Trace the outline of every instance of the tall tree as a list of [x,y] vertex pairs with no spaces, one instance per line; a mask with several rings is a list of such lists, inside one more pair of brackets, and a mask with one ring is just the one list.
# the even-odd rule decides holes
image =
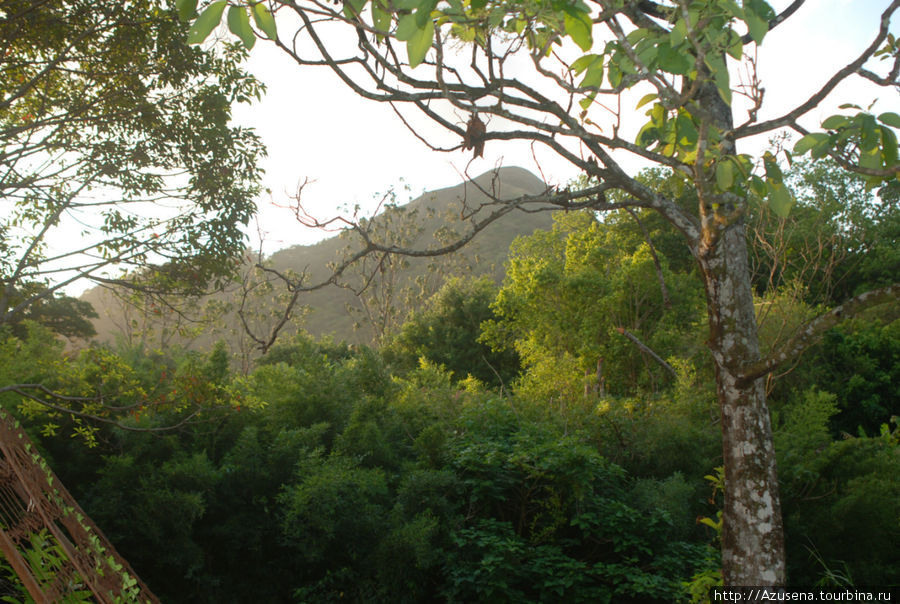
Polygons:
[[[29,308],[55,296],[61,289],[79,279],[101,281],[151,278],[154,290],[194,287],[231,270],[230,259],[242,249],[242,229],[253,213],[260,175],[256,163],[264,151],[255,133],[229,124],[231,104],[259,97],[262,85],[237,67],[246,54],[239,45],[227,45],[215,54],[187,45],[187,28],[165,4],[156,0],[120,2],[105,0],[8,0],[0,10],[0,218],[0,324],[16,322]],[[147,269],[153,265],[165,265],[165,271]]]
[[[173,9],[156,0],[8,0],[0,6],[0,312],[0,333],[24,334],[23,319],[36,320],[67,336],[91,335],[90,306],[60,295],[65,287],[79,280],[126,284],[152,293],[195,291],[233,271],[235,258],[243,249],[243,230],[255,210],[260,174],[257,161],[265,151],[254,132],[230,124],[230,105],[260,97],[261,84],[238,67],[246,53],[240,45],[227,45],[212,53],[187,44],[188,28]],[[98,391],[57,392],[52,384],[3,382],[0,387],[55,410],[66,409],[82,417],[104,417],[108,412]]]
[[[765,94],[756,71],[753,48],[762,44],[769,31],[796,14],[805,0],[794,0],[779,14],[764,0],[564,0],[521,2],[502,0],[349,0],[337,4],[316,0],[275,0],[234,5],[228,10],[228,27],[250,47],[255,39],[250,20],[300,66],[325,66],[362,97],[419,112],[456,137],[456,145],[433,139],[428,143],[436,150],[472,149],[477,157],[494,141],[512,140],[543,144],[598,183],[575,190],[548,189],[545,193],[491,206],[492,216],[473,223],[474,234],[490,219],[518,209],[554,206],[605,211],[623,208],[653,208],[682,235],[699,267],[707,302],[709,347],[715,366],[721,417],[726,492],[722,537],[724,581],[732,585],[764,585],[785,583],[784,545],[775,458],[765,392],[760,378],[799,353],[828,326],[863,307],[897,299],[900,283],[859,295],[810,323],[780,349],[764,356],[760,351],[749,269],[745,220],[750,205],[764,200],[775,213],[787,214],[794,199],[772,152],[753,157],[737,149],[748,137],[791,130],[801,136],[793,152],[834,159],[842,168],[862,174],[873,187],[899,173],[897,134],[900,116],[891,112],[875,115],[851,103],[811,132],[810,116],[845,80],[865,80],[893,94],[900,83],[900,47],[889,29],[900,0],[887,3],[870,44],[807,97],[767,120],[759,120]],[[697,193],[698,204],[684,208],[664,192],[640,183],[618,159],[628,154],[671,170]],[[221,0],[205,6],[192,27],[197,39],[204,39],[218,23],[227,4]],[[626,135],[626,110],[642,92],[637,108],[646,107],[647,122],[634,138]],[[273,13],[292,13],[278,23],[300,23],[295,33],[279,38]],[[367,240],[367,251],[402,252],[398,245]],[[192,15],[198,0],[179,0],[184,15]],[[737,65],[750,76],[737,86],[731,75]],[[735,91],[750,102],[745,111],[732,104]]]

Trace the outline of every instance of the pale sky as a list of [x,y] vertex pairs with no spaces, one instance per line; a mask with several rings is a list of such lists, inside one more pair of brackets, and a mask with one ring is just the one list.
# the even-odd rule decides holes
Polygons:
[[[550,184],[564,184],[578,173],[571,165],[540,146],[534,147],[541,168],[536,164],[530,144],[511,141],[488,141],[483,157],[470,162],[472,151],[432,152],[405,128],[389,106],[360,98],[326,68],[299,67],[270,43],[260,40],[245,68],[267,84],[268,90],[263,100],[252,106],[237,106],[234,113],[236,123],[255,128],[268,148],[268,157],[264,162],[265,186],[272,191],[258,200],[259,218],[249,228],[250,244],[257,249],[261,232],[266,255],[292,245],[312,243],[330,234],[298,224],[288,206],[299,183],[310,180],[303,194],[304,208],[322,220],[336,215],[341,207],[360,206],[371,209],[379,195],[393,186],[399,192],[398,201],[403,202],[426,191],[461,183],[464,170],[474,177],[497,166],[520,166],[545,177]],[[777,116],[806,99],[839,69],[857,57],[876,35],[880,14],[891,0],[809,0],[793,17],[768,34],[760,50],[758,65],[766,94],[761,119]],[[814,110],[802,123],[812,130],[841,103],[852,102],[866,107],[880,95],[884,98],[873,110],[900,112],[897,94],[854,78],[836,90],[822,109]],[[642,110],[632,114],[622,131],[635,133],[646,120]],[[767,138],[742,142],[739,151],[756,153],[766,146]],[[92,283],[83,280],[64,288],[69,295],[78,295]],[[631,157],[617,155],[624,168],[636,171],[642,166]],[[294,33],[279,14],[279,32],[283,39]],[[777,12],[786,6],[790,0],[776,0],[772,3]],[[643,91],[632,94],[632,104],[643,95]],[[900,33],[900,24],[894,24],[894,33]],[[460,124],[469,116],[459,116]]]
[[[310,243],[323,235],[298,225],[290,212],[275,206],[288,204],[298,184],[307,178],[316,181],[304,189],[304,206],[318,217],[332,217],[343,204],[370,206],[375,195],[393,186],[399,189],[402,181],[410,186],[412,198],[423,191],[458,184],[472,152],[439,153],[430,151],[405,128],[389,106],[361,99],[325,68],[300,68],[270,44],[260,41],[253,50],[246,68],[266,83],[268,91],[264,99],[251,107],[239,107],[234,114],[238,122],[256,128],[268,147],[265,183],[272,193],[259,200],[259,229],[264,233],[266,254],[290,245]],[[806,99],[834,72],[855,58],[873,39],[878,29],[878,18],[890,0],[809,0],[795,15],[768,35],[759,52],[759,68],[766,94],[761,119],[774,116]],[[879,95],[889,100],[878,104],[878,111],[900,110],[891,92],[864,84],[860,78],[851,78],[853,84],[837,88],[827,109],[814,111],[804,124],[813,129],[842,102],[855,102],[865,107]],[[468,168],[474,176],[499,165],[519,165],[539,174],[530,145],[524,143],[488,141],[483,159],[476,159]],[[568,163],[548,153],[540,153],[541,169],[551,183],[563,183],[578,174]],[[765,146],[766,140],[745,144],[742,151],[754,152],[753,146]],[[771,2],[777,12],[788,4],[787,0]],[[280,36],[290,36],[293,32],[281,25]]]

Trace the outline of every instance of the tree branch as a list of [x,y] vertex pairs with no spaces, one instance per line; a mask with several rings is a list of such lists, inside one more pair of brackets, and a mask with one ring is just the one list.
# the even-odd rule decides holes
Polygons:
[[645,344],[633,334],[621,327],[617,327],[616,330],[617,331],[631,341],[642,351],[649,355],[654,360],[670,373],[677,378],[677,373],[675,369],[654,351]]
[[[795,12],[805,3],[805,0],[794,0],[794,2],[774,18],[769,21],[768,26],[768,30],[770,31],[790,17]],[[747,44],[753,41],[752,37],[749,33],[742,36],[742,43]]]
[[871,44],[853,61],[840,70],[814,94],[802,104],[780,117],[757,124],[741,127],[735,133],[735,139],[743,138],[790,125],[803,115],[815,108],[845,79],[851,75],[859,72],[865,62],[872,57],[887,37],[892,15],[900,6],[900,0],[894,0],[882,14],[881,23],[878,34]]
[[768,357],[746,367],[737,377],[738,384],[746,384],[766,375],[777,368],[780,364],[801,354],[827,331],[845,319],[856,315],[869,308],[883,304],[897,301],[900,296],[900,282],[893,285],[864,293],[848,300],[841,305],[814,319],[808,323],[794,336]]

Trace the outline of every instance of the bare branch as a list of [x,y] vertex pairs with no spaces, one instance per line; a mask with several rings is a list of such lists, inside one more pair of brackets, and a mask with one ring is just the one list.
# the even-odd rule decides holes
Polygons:
[[840,70],[814,94],[802,104],[780,117],[753,125],[744,126],[735,131],[735,139],[744,138],[794,124],[797,119],[817,107],[843,80],[854,74],[858,74],[864,63],[871,58],[888,36],[892,14],[900,7],[900,0],[894,0],[884,12],[881,17],[879,31],[872,43],[853,61]]
[[631,341],[643,352],[647,354],[655,361],[675,377],[677,377],[677,373],[676,370],[654,351],[641,341],[635,335],[621,327],[617,327],[616,330],[617,331]]

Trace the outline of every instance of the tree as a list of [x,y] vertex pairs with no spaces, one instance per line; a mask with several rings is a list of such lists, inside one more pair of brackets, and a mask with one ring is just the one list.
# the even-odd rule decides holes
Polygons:
[[256,163],[264,150],[253,132],[229,125],[231,104],[258,98],[262,85],[237,67],[245,54],[238,45],[225,46],[219,53],[206,52],[186,44],[187,27],[159,2],[148,0],[124,3],[101,0],[5,1],[0,16],[0,203],[4,207],[0,224],[0,324],[14,322],[70,284],[85,277],[100,283],[141,281],[155,291],[196,289],[232,270],[231,260],[245,239],[241,229],[253,214],[260,173]]
[[462,380],[470,376],[494,387],[507,388],[520,369],[519,357],[513,350],[492,351],[489,346],[479,341],[483,323],[497,318],[490,306],[497,293],[497,286],[487,277],[463,280],[457,278],[448,279],[442,288],[427,300],[423,308],[413,312],[383,349],[386,357],[399,367],[408,371],[418,367],[422,358],[452,372],[455,379]]
[[[261,84],[237,67],[246,54],[239,45],[224,46],[219,53],[207,52],[187,44],[187,26],[157,0],[122,3],[106,0],[11,0],[0,9],[0,207],[0,325],[24,338],[23,320],[35,320],[66,336],[92,336],[90,305],[61,295],[64,287],[84,279],[103,284],[124,284],[147,293],[196,292],[229,275],[235,267],[234,257],[243,250],[244,228],[255,210],[260,174],[256,162],[265,152],[254,132],[229,124],[231,104],[260,97]],[[6,383],[2,387],[57,409],[68,406],[84,411],[92,394],[67,399],[38,384]]]
[[[721,417],[725,479],[722,544],[724,581],[732,585],[764,585],[785,583],[784,545],[774,446],[762,377],[799,354],[827,328],[861,308],[898,299],[900,283],[855,296],[805,326],[779,349],[763,355],[759,345],[747,251],[746,218],[751,205],[764,202],[776,214],[787,215],[794,198],[777,162],[791,153],[777,147],[754,157],[738,149],[749,137],[793,131],[800,136],[793,153],[833,159],[841,168],[864,175],[870,188],[895,178],[899,171],[897,138],[900,116],[892,111],[876,115],[851,103],[810,132],[809,117],[843,82],[860,78],[893,94],[900,81],[900,47],[889,29],[900,0],[887,5],[870,44],[811,95],[771,119],[760,120],[765,94],[756,70],[753,48],[800,9],[805,0],[794,0],[779,14],[764,0],[629,0],[511,2],[507,0],[349,0],[344,3],[277,1],[231,6],[228,25],[249,47],[254,39],[248,9],[259,29],[300,66],[324,66],[364,98],[393,104],[410,128],[416,125],[401,108],[416,110],[444,129],[450,138],[430,140],[416,132],[434,150],[472,149],[476,158],[494,141],[511,140],[542,144],[584,172],[597,184],[573,189],[549,188],[544,194],[488,205],[489,215],[476,217],[468,239],[491,220],[516,209],[585,208],[598,212],[627,208],[650,208],[662,215],[683,238],[699,268],[707,303],[710,351],[714,364]],[[665,191],[646,186],[629,173],[618,159],[627,154],[667,169],[698,195],[695,208],[681,207]],[[204,8],[192,26],[198,40],[205,38],[221,19],[226,3],[220,0]],[[621,109],[643,93],[635,108],[649,107],[646,123],[632,140]],[[300,24],[294,36],[278,37],[272,12],[288,12]],[[396,244],[366,239],[365,252],[405,252]],[[750,76],[737,85],[730,74],[738,64]],[[179,0],[182,13],[190,18],[197,0]],[[738,94],[749,103],[743,110],[735,100]],[[420,254],[456,249],[446,245]],[[887,67],[872,65],[874,59],[885,59]]]

